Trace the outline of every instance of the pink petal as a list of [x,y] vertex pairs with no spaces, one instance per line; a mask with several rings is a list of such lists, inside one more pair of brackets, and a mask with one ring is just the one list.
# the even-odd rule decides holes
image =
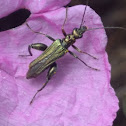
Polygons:
[[21,9],[22,4],[22,0],[17,0],[12,2],[12,0],[0,0],[0,11],[1,9],[0,14],[0,18],[6,16],[11,13],[14,12],[14,11],[19,9],[20,7]]
[[66,1],[60,0],[17,0],[12,2],[12,0],[0,0],[0,18],[6,16],[11,13],[19,9],[24,8],[28,9],[32,12],[30,13],[35,13],[44,12],[56,9],[66,5],[71,1],[69,0],[64,0]]
[[70,1],[71,0],[63,0],[65,1],[61,0],[37,0],[39,1],[31,0],[27,0],[25,4],[25,8],[29,9],[32,13],[37,13],[44,12],[57,9],[68,4]]
[[[21,57],[18,55],[28,54],[27,48],[28,44],[40,42],[50,45],[52,41],[42,35],[33,33],[25,24],[17,28],[4,32],[0,33],[0,51],[1,49],[0,58],[0,67],[1,71],[0,82],[0,99],[1,103],[0,108],[0,125],[11,126],[55,126],[108,126],[112,126],[112,123],[116,116],[116,113],[118,109],[118,100],[110,84],[110,71],[111,69],[105,49],[107,38],[104,30],[87,31],[84,35],[82,39],[78,39],[75,45],[82,50],[87,52],[97,57],[100,60],[95,60],[88,56],[77,52],[71,48],[69,49],[75,53],[89,65],[95,68],[101,69],[100,71],[96,71],[89,68],[84,65],[79,61],[70,55],[68,54],[57,61],[58,67],[57,74],[55,75],[44,89],[44,90],[39,93],[35,99],[32,105],[30,107],[29,103],[33,96],[36,92],[42,85],[45,81],[46,73],[47,71],[35,79],[31,79],[27,80],[25,76],[26,72],[27,72],[29,63],[39,55],[40,55],[42,51],[32,50],[34,57]],[[36,31],[40,31],[49,35],[56,39],[61,38],[62,40],[63,36],[61,31],[61,27],[64,21],[66,8],[60,8],[60,9],[44,13],[45,14],[32,15],[28,22],[31,28]],[[68,13],[68,17],[67,21],[65,25],[65,29],[67,33],[71,33],[74,28],[80,26],[84,8],[84,6],[77,6],[69,8]],[[100,18],[93,10],[88,7],[86,11],[85,20],[85,24],[88,28],[101,27],[102,23]]]

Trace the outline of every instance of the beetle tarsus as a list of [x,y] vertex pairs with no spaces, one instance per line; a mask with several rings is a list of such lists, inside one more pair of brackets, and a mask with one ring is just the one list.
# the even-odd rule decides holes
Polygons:
[[46,86],[49,80],[47,80],[43,85],[35,94],[30,102],[30,105],[33,103],[34,99],[39,92]]

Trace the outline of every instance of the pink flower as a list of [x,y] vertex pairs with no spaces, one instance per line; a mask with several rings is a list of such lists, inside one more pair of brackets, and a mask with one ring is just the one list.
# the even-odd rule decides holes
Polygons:
[[[23,55],[28,54],[27,48],[29,44],[40,42],[49,45],[53,42],[42,35],[34,33],[24,24],[16,28],[6,31],[0,33],[0,126],[112,126],[112,123],[116,116],[116,113],[118,109],[118,100],[110,84],[110,80],[111,68],[108,62],[108,57],[105,51],[107,40],[106,34],[103,29],[91,31],[84,32],[83,38],[76,41],[75,45],[82,50],[87,52],[98,58],[100,60],[96,60],[86,55],[78,53],[75,49],[70,48],[71,51],[75,53],[90,66],[100,69],[100,71],[96,71],[89,68],[84,65],[78,60],[68,54],[63,57],[57,61],[58,67],[57,73],[53,77],[49,82],[47,86],[37,95],[32,105],[29,105],[29,103],[36,92],[42,85],[45,81],[47,71],[46,71],[38,77],[34,79],[27,80],[25,76],[28,70],[28,64],[43,52],[32,49],[33,55],[32,57],[22,57],[18,55]],[[61,0],[41,0],[37,1],[31,0],[18,0],[14,3],[10,0],[6,1],[2,0],[0,2],[1,7],[0,12],[1,18],[16,10],[20,8],[25,8],[29,9],[32,13],[28,21],[29,26],[36,31],[40,31],[51,36],[56,39],[61,39],[64,37],[61,31],[61,27],[64,21],[66,9],[62,6],[66,5],[71,0],[67,0],[64,2]],[[83,11],[86,6],[80,5],[72,7],[68,8],[68,17],[67,21],[65,25],[65,30],[67,33],[71,33],[74,27],[79,27],[82,19]],[[100,18],[92,9],[88,7],[86,11],[85,20],[85,25],[89,28],[99,27],[103,26]]]

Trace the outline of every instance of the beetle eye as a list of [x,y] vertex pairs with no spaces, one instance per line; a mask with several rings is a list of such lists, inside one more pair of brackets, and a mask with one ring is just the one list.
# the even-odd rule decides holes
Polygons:
[[81,35],[82,33],[83,32],[78,33]]
[[79,38],[83,37],[82,36],[82,34],[79,34]]

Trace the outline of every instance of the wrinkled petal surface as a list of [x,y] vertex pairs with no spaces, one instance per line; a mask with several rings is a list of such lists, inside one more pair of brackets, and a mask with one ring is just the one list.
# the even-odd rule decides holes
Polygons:
[[0,18],[6,16],[11,13],[19,9],[24,8],[25,8],[31,11],[31,13],[37,13],[44,12],[56,9],[66,5],[71,1],[69,0],[63,0],[65,1],[61,0],[14,0],[16,1],[8,0],[0,0]]
[[[33,96],[36,92],[42,85],[45,81],[47,71],[46,71],[36,78],[27,80],[25,76],[28,70],[28,66],[31,61],[41,54],[41,51],[33,50],[33,57],[24,57],[18,56],[28,54],[27,48],[29,44],[40,42],[49,45],[53,42],[40,34],[34,34],[25,24],[17,28],[0,33],[0,51],[1,49],[0,58],[0,125],[3,126],[97,126],[112,126],[112,123],[116,116],[116,113],[118,109],[118,100],[115,93],[110,85],[110,76],[111,68],[108,62],[108,57],[105,51],[106,44],[107,42],[107,38],[104,30],[87,31],[83,36],[83,38],[77,40],[75,45],[82,50],[89,53],[94,56],[98,58],[98,61],[86,55],[78,53],[77,51],[71,48],[69,49],[77,55],[86,63],[92,67],[99,69],[101,71],[96,71],[89,68],[69,54],[67,54],[63,57],[57,61],[58,67],[57,73],[53,77],[48,84],[36,97],[32,105],[28,105]],[[61,8],[56,10],[44,13],[45,14],[34,14],[29,18],[28,23],[32,29],[36,31],[40,31],[51,36],[56,39],[61,39],[65,36],[62,35],[61,28],[65,18],[65,8]],[[71,33],[74,28],[80,26],[84,8],[86,6],[75,6],[68,9],[68,18],[64,28],[67,33]],[[86,11],[85,20],[85,24],[88,28],[101,27],[102,23],[100,18],[93,10],[88,7]]]

